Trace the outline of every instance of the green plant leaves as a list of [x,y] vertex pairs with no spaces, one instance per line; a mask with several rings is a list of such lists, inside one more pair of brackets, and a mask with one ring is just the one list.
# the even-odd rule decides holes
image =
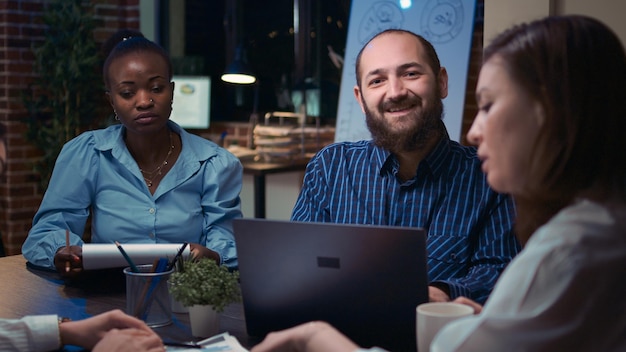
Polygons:
[[46,26],[43,41],[33,46],[34,62],[33,70],[37,77],[24,94],[22,98],[29,115],[24,121],[26,125],[26,138],[44,154],[34,166],[34,170],[41,176],[41,185],[45,191],[57,157],[63,145],[89,127],[98,115],[103,89],[101,74],[99,70],[100,58],[93,35],[94,23],[93,17],[88,11],[92,7],[80,0],[55,0],[47,6],[42,16],[43,21]]
[[217,312],[222,312],[227,304],[234,302],[239,302],[241,298],[240,290],[238,282],[239,275],[238,271],[231,271],[225,266],[218,266],[213,259],[205,258],[184,262],[184,271],[178,271],[172,274],[169,281],[170,293],[175,299],[185,306],[202,305],[212,305]]

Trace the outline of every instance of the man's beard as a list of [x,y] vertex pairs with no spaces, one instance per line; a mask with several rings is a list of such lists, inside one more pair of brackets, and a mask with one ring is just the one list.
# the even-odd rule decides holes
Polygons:
[[383,102],[377,106],[377,111],[371,111],[362,99],[366,117],[366,123],[376,145],[389,150],[394,153],[405,151],[414,151],[426,146],[433,136],[440,134],[441,124],[440,120],[443,118],[443,105],[442,101],[439,97],[435,97],[433,107],[420,111],[416,110],[403,118],[416,122],[406,130],[394,131],[389,125],[389,121],[385,119],[384,112],[391,107],[396,106],[400,107],[405,106],[422,106],[421,98],[413,95],[408,95],[400,99]]

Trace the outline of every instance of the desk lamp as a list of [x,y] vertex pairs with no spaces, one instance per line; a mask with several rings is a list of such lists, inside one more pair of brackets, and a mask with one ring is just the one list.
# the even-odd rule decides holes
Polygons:
[[247,64],[244,60],[243,55],[243,49],[241,46],[237,46],[235,54],[235,57],[232,63],[228,65],[224,73],[221,77],[222,80],[229,83],[238,84],[252,84],[256,82],[256,78],[254,74]]
[[254,96],[253,110],[250,116],[248,131],[248,149],[254,149],[253,131],[258,119],[258,114],[257,112],[258,104],[259,84],[254,74],[243,58],[243,47],[238,46],[235,53],[235,57],[232,63],[228,65],[224,73],[220,78],[225,82],[234,84],[247,85],[254,84],[255,87]]

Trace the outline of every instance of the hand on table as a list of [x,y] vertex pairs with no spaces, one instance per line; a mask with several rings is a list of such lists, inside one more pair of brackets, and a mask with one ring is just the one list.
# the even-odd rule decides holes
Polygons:
[[[83,271],[82,254],[82,246],[70,246],[68,251],[67,247],[62,247],[58,249],[54,257],[54,264],[57,271],[61,276],[66,278],[71,277],[75,277]],[[67,263],[69,263],[69,272],[67,269]]]
[[151,335],[142,330],[130,328],[121,330],[117,329],[113,329],[106,333],[104,337],[96,345],[92,351],[95,352],[107,352],[111,351],[122,352],[161,352],[166,350],[161,340],[158,335],[154,334]]
[[[447,293],[442,290],[438,288],[433,286],[429,286],[429,302],[449,302],[450,298]],[[482,310],[482,305],[466,297],[460,296],[453,300],[452,302],[464,304],[469,306],[474,309],[474,314],[479,314]]]
[[320,352],[333,351],[337,352],[344,351],[352,351],[357,350],[358,346],[337,330],[326,322],[309,322],[292,328],[268,334],[264,340],[259,344],[251,349],[251,352],[279,351],[306,352]]
[[428,286],[429,294],[429,302],[449,302],[450,298],[447,293],[440,289],[436,287],[432,286]]
[[453,302],[467,305],[473,308],[474,310],[474,314],[480,314],[482,310],[483,306],[470,299],[466,297],[460,296],[462,297],[457,297]]
[[[82,320],[66,322],[59,325],[61,340],[63,344],[75,345],[96,351],[94,348],[99,346],[99,350],[104,351],[118,350],[122,346],[128,346],[128,350],[145,351],[160,347],[158,350],[163,351],[163,344],[159,336],[142,321],[124,313],[118,309],[107,312]],[[130,340],[136,340],[132,344]]]

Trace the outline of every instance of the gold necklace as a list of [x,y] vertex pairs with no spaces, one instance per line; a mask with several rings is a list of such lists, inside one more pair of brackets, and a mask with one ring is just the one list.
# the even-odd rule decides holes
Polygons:
[[168,164],[168,160],[174,148],[172,141],[172,133],[173,132],[169,131],[169,139],[170,147],[167,154],[165,159],[157,168],[150,172],[145,171],[140,168],[140,171],[148,187],[152,187],[154,178],[162,174],[162,168]]

